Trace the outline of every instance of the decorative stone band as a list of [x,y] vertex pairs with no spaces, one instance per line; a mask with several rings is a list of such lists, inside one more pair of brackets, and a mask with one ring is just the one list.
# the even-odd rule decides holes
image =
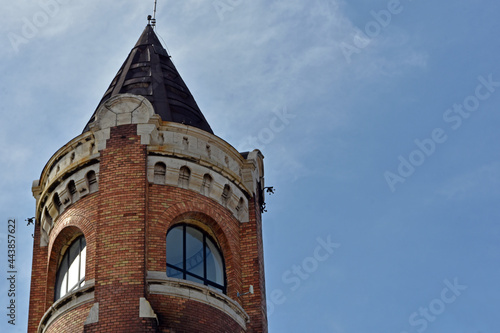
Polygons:
[[44,333],[46,330],[53,322],[66,313],[86,303],[93,302],[94,300],[94,294],[95,282],[92,278],[92,280],[86,281],[84,286],[75,290],[58,300],[46,311],[41,320],[38,329],[38,333]]
[[42,199],[47,194],[44,192],[53,187],[53,183],[56,182],[64,176],[72,173],[76,170],[82,167],[82,165],[87,165],[100,157],[96,147],[93,133],[87,132],[73,139],[61,148],[52,156],[43,169],[40,180],[35,180],[33,183],[33,195],[37,200]]
[[38,200],[37,204],[37,218],[41,226],[41,246],[46,246],[48,243],[48,236],[55,225],[57,219],[68,207],[87,195],[98,191],[99,167],[99,163],[95,160],[89,165],[77,168],[70,173],[65,175],[64,181],[62,177],[51,183],[50,187],[45,187],[42,196],[43,200]]
[[220,169],[222,174],[236,184],[251,197],[258,191],[258,181],[262,184],[263,174],[262,162],[263,156],[257,150],[243,157],[237,150],[224,140],[210,133],[195,127],[173,122],[162,121],[160,117],[156,114],[150,102],[142,96],[130,94],[121,94],[111,98],[97,109],[95,121],[88,126],[95,137],[97,150],[100,151],[106,148],[106,143],[110,136],[111,127],[128,124],[137,124],[137,134],[141,136],[141,143],[148,146],[148,155],[170,156],[189,161],[212,168]]
[[148,271],[147,281],[150,294],[154,294],[165,295],[184,298],[194,301],[203,303],[215,308],[225,313],[238,323],[246,331],[246,324],[250,319],[248,315],[239,304],[227,296],[217,291],[211,289],[206,286],[185,280],[172,278],[167,277],[165,272],[152,271]]
[[218,202],[232,212],[235,217],[241,222],[244,223],[249,221],[249,215],[248,200],[246,195],[238,185],[222,174],[223,170],[205,166],[178,158],[162,156],[148,156],[148,181],[155,184],[176,186],[195,191]]
[[36,219],[41,227],[41,246],[47,246],[48,235],[53,227],[53,223],[62,212],[69,206],[83,197],[98,190],[99,160],[99,154],[95,145],[95,140],[92,132],[87,132],[73,139],[55,153],[45,166],[40,179],[33,182],[32,191],[36,201]]
[[[98,190],[100,151],[106,147],[106,143],[110,136],[111,127],[127,124],[137,124],[137,134],[141,136],[141,143],[148,146],[148,177],[150,182],[177,186],[196,191],[216,200],[229,209],[240,222],[248,222],[248,200],[258,194],[263,199],[264,176],[263,157],[259,150],[241,154],[227,142],[212,134],[195,127],[172,122],[163,122],[155,112],[150,102],[145,97],[129,94],[122,94],[109,99],[97,112],[95,121],[90,126],[90,130],[72,140],[54,154],[45,167],[40,178],[33,183],[33,194],[37,201],[36,219],[41,225],[41,245],[45,246],[54,221],[66,208],[80,198]],[[157,174],[155,168],[157,162],[163,162],[165,171],[163,178],[159,169]]]

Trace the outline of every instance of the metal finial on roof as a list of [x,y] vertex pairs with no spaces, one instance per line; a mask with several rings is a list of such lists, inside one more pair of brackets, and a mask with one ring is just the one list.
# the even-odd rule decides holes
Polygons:
[[151,26],[154,27],[156,26],[156,17],[155,19],[156,15],[157,1],[158,0],[155,0],[154,5],[154,12],[153,17],[151,21]]

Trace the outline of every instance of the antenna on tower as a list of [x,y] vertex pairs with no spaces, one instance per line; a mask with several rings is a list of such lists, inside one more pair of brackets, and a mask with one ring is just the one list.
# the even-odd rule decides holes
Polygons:
[[154,29],[156,25],[156,16],[157,4],[157,0],[155,0],[154,3],[154,12],[153,17],[151,21],[151,24]]

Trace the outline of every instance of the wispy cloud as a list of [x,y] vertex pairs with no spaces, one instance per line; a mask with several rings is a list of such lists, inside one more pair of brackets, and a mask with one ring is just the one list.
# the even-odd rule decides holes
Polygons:
[[498,189],[500,184],[500,162],[496,161],[482,166],[473,171],[462,174],[446,182],[442,187],[437,190],[438,195],[443,196],[448,199],[455,200],[462,200],[466,198],[475,197],[485,195],[491,197],[492,193],[499,193]]

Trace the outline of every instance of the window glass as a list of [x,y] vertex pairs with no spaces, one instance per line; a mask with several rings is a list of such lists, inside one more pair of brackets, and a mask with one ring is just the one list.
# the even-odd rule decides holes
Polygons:
[[188,274],[186,277],[186,280],[199,283],[202,284],[204,283],[204,281]]
[[183,274],[181,270],[177,270],[177,269],[171,267],[167,267],[167,276],[180,279],[183,279]]
[[183,232],[182,228],[174,228],[168,233],[167,240],[166,257],[167,255],[167,263],[171,265],[183,269]]
[[85,281],[86,246],[85,238],[81,236],[74,241],[69,247],[64,254],[59,265],[56,275],[55,300],[56,300],[64,296],[69,292],[84,285]]
[[207,275],[207,279],[218,284],[222,285],[224,284],[223,267],[223,263],[222,258],[219,252],[211,240],[207,241],[206,255]]
[[72,244],[69,250],[69,255],[68,262],[69,266],[68,273],[68,292],[78,286],[79,280],[79,273],[80,263],[79,265],[80,259],[79,255],[80,253],[80,244],[78,240]]
[[167,266],[167,276],[175,278],[179,278],[203,284],[217,290],[226,292],[225,270],[223,258],[221,252],[215,243],[209,235],[198,228],[186,225],[179,225],[169,230],[166,238]]
[[186,227],[186,270],[191,273],[203,277],[204,268],[203,245],[203,234],[198,230],[191,227]]
[[67,288],[67,277],[68,265],[67,260],[63,260],[60,265],[57,275],[56,297],[56,299],[62,297],[66,294]]
[[82,244],[81,245],[83,248],[80,254],[81,258],[80,273],[80,281],[83,277],[83,280],[85,276],[86,250],[86,242],[84,237],[81,241]]

